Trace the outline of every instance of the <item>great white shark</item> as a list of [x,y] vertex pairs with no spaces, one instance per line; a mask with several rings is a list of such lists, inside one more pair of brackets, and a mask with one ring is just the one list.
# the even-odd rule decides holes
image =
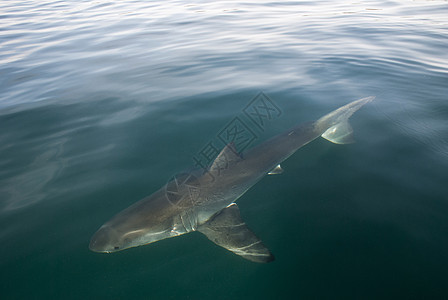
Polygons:
[[110,253],[155,242],[164,239],[195,231],[201,232],[214,243],[250,261],[265,263],[274,260],[274,256],[261,241],[247,226],[242,219],[236,201],[249,189],[267,174],[277,174],[282,172],[280,164],[300,148],[320,136],[334,143],[341,144],[351,143],[353,131],[348,121],[352,114],[375,98],[371,96],[347,104],[315,121],[300,124],[266,141],[242,154],[238,153],[233,142],[225,146],[207,170],[200,169],[178,175],[155,193],[137,202],[119,213],[99,228],[91,239],[89,247],[93,252]]

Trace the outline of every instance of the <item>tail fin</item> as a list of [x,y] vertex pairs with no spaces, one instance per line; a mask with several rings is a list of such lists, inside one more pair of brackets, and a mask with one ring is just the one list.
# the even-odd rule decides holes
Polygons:
[[353,137],[353,130],[348,121],[351,116],[355,112],[367,103],[371,101],[376,97],[371,96],[369,97],[363,98],[352,102],[328,114],[316,121],[316,128],[322,132],[321,136],[326,139],[334,143],[339,144],[345,144],[354,142]]
[[338,144],[347,144],[354,143],[353,133],[353,129],[352,128],[348,121],[344,121],[340,123],[339,123],[334,126],[331,127],[324,132],[321,136],[331,142]]

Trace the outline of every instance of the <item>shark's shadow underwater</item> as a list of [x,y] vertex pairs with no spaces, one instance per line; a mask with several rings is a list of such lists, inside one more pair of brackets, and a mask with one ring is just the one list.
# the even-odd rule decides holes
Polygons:
[[100,228],[91,239],[89,247],[92,251],[109,253],[147,244],[160,240],[194,231],[198,231],[204,234],[213,242],[251,261],[264,263],[272,261],[274,257],[261,241],[246,225],[241,218],[238,207],[234,202],[263,177],[267,174],[281,173],[280,164],[300,148],[320,136],[334,143],[343,144],[352,142],[352,129],[348,122],[350,116],[368,102],[372,101],[375,97],[368,97],[350,103],[326,115],[314,122],[309,122],[298,125],[245,152],[243,156],[239,154],[232,143],[226,145],[207,171],[197,170],[177,176],[153,194],[135,203],[118,214]]

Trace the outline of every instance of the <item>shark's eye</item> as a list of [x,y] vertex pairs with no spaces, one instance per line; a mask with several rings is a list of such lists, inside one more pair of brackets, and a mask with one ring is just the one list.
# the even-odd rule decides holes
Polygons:
[[120,248],[117,246],[115,246],[114,249],[117,250]]

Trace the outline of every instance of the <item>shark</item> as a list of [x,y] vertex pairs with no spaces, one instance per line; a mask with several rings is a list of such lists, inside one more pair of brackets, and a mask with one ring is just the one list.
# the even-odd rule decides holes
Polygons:
[[283,172],[280,164],[303,146],[320,137],[337,144],[353,143],[353,129],[347,120],[361,107],[375,98],[371,96],[354,101],[331,112],[316,121],[302,123],[242,153],[238,152],[233,142],[227,144],[207,168],[201,168],[175,175],[167,184],[149,196],[137,202],[120,212],[98,229],[91,239],[89,246],[90,250],[101,253],[111,253],[134,247],[145,245],[158,241],[196,231],[202,233],[212,242],[252,262],[267,263],[274,260],[273,254],[249,228],[243,220],[236,202],[242,195],[266,175],[279,174]]

